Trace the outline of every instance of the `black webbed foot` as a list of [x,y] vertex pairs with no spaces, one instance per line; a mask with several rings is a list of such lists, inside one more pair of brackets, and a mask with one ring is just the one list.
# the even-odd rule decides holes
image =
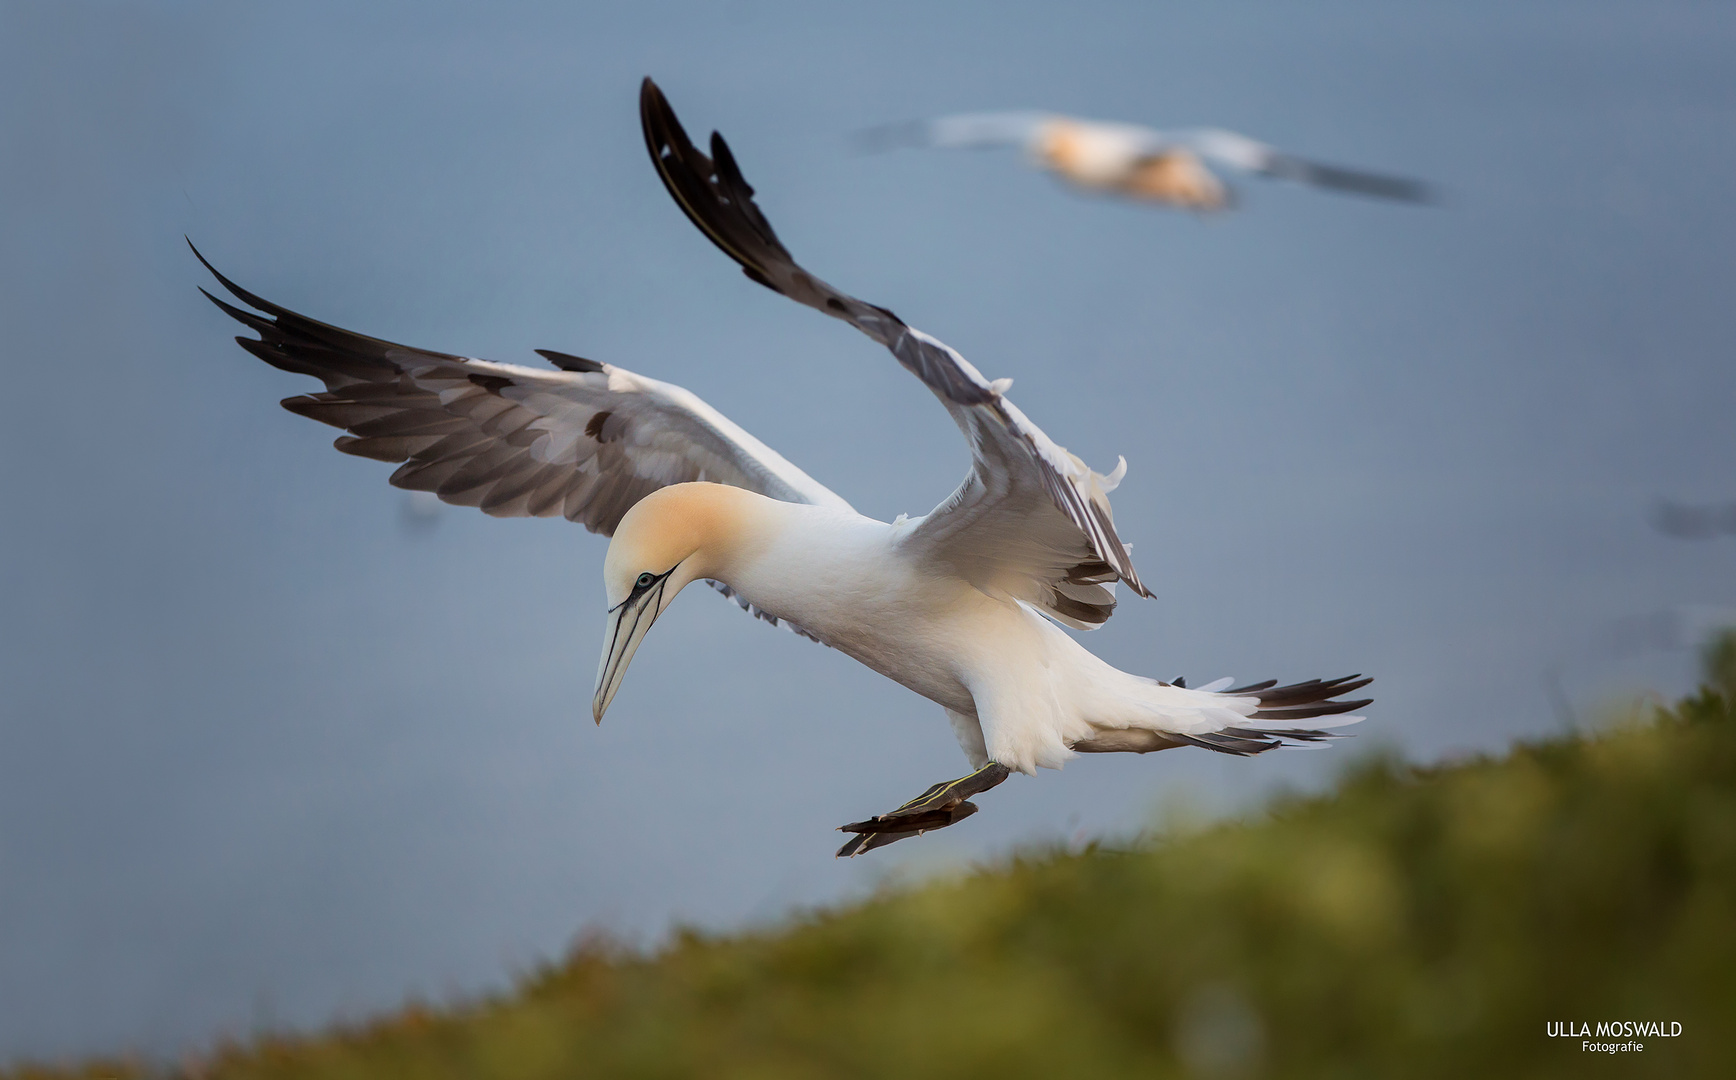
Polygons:
[[977,812],[978,807],[967,799],[1002,783],[1011,773],[1006,766],[992,762],[964,778],[933,785],[922,794],[891,812],[843,826],[838,830],[856,834],[839,849],[837,857],[851,857],[905,838],[952,825]]

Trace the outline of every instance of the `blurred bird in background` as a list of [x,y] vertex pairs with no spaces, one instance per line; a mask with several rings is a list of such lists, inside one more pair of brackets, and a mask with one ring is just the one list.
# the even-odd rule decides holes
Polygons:
[[1163,131],[1132,124],[1096,121],[1039,112],[997,112],[955,115],[870,128],[858,134],[857,143],[870,153],[906,147],[965,149],[1022,146],[1031,165],[1046,169],[1080,189],[1206,213],[1230,209],[1236,202],[1234,191],[1218,172],[1223,170],[1303,183],[1331,190],[1412,203],[1433,202],[1435,193],[1422,181],[1323,164],[1297,157],[1235,132],[1209,128]]

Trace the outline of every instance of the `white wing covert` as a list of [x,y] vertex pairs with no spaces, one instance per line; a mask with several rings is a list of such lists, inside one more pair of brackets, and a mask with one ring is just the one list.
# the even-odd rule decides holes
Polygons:
[[975,584],[1031,603],[1063,623],[1084,629],[1102,625],[1115,607],[1110,585],[1121,580],[1140,595],[1148,596],[1114,527],[1107,495],[1120,478],[1125,463],[1109,476],[1098,474],[1046,436],[1003,396],[1008,381],[990,382],[955,350],[902,322],[890,311],[847,295],[806,272],[789,254],[758,207],[722,136],[712,133],[709,157],[695,148],[659,89],[647,78],[642,86],[641,113],[648,150],[668,190],[693,223],[757,283],[850,324],[884,346],[939,397],[966,436],[974,456],[972,472],[953,495],[912,530],[905,543]]

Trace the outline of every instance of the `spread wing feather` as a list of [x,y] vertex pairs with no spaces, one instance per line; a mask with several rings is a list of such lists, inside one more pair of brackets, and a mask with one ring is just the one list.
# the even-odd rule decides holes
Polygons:
[[910,531],[906,544],[977,584],[1029,601],[1064,623],[1085,629],[1102,624],[1115,606],[1109,585],[1122,580],[1140,594],[1149,596],[1115,530],[1107,496],[1120,476],[1102,477],[1049,438],[1003,395],[1004,383],[991,383],[955,350],[902,322],[891,310],[856,299],[808,273],[790,255],[759,208],[723,137],[713,132],[710,157],[695,148],[658,87],[647,78],[642,86],[641,115],[648,150],[667,189],[693,223],[757,283],[850,324],[884,346],[940,398],[969,441],[974,456],[972,472],[951,497]]
[[389,481],[400,488],[433,492],[445,502],[476,507],[493,516],[562,516],[609,536],[629,508],[657,487],[702,479],[742,487],[776,499],[848,508],[847,503],[688,391],[614,366],[549,350],[538,350],[557,370],[544,370],[463,357],[375,339],[307,318],[246,291],[216,271],[195,248],[194,252],[229,293],[256,311],[247,311],[206,292],[215,305],[260,336],[236,338],[242,347],[276,368],[320,378],[327,390],[283,400],[285,409],[345,430],[333,445],[342,452],[399,464]]
[[1407,202],[1426,203],[1436,200],[1429,184],[1414,179],[1369,172],[1306,160],[1237,133],[1221,129],[1198,129],[1169,134],[1150,132],[1155,145],[1184,145],[1216,164],[1258,174],[1361,195]]

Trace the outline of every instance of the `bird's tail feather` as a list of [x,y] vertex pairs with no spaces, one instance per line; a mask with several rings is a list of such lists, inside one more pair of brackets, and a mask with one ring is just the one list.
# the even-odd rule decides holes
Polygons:
[[[1076,752],[1147,752],[1181,746],[1195,746],[1237,756],[1250,756],[1283,746],[1323,750],[1331,740],[1348,736],[1341,729],[1362,721],[1363,716],[1345,715],[1372,703],[1372,699],[1340,700],[1340,696],[1368,686],[1373,679],[1356,675],[1329,680],[1315,679],[1279,687],[1274,680],[1229,688],[1227,678],[1189,692],[1193,695],[1220,694],[1226,699],[1242,699],[1234,709],[1227,700],[1222,708],[1204,708],[1205,702],[1193,705],[1200,717],[1216,717],[1204,729],[1190,724],[1191,731],[1160,730],[1139,726],[1099,728],[1092,737],[1071,744]],[[1158,684],[1169,689],[1187,689],[1180,679],[1171,684]],[[1255,699],[1255,707],[1244,715],[1248,698]]]

